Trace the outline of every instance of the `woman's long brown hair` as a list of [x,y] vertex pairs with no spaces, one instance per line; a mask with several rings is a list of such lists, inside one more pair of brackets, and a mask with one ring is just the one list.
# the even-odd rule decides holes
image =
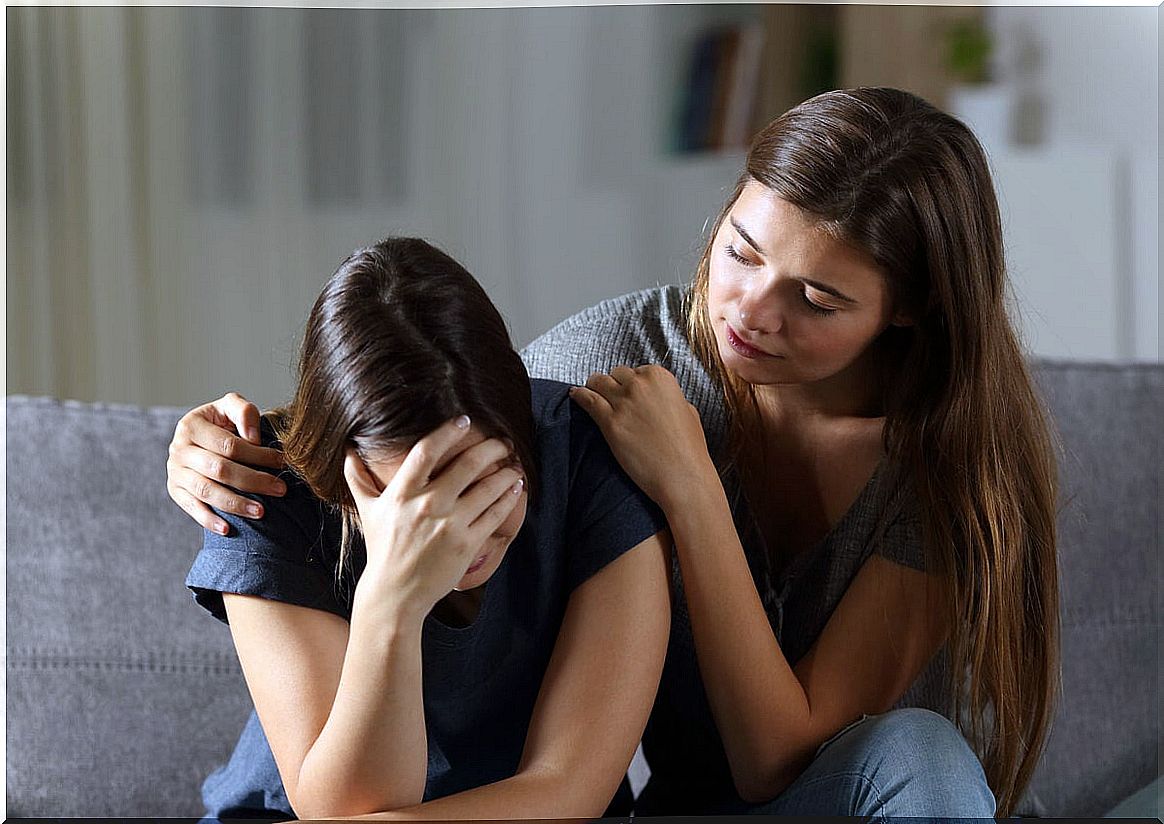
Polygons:
[[869,254],[887,275],[897,308],[914,322],[908,327],[891,326],[877,342],[883,366],[884,449],[916,491],[928,569],[946,581],[953,716],[978,753],[1002,815],[1009,816],[1032,775],[1048,736],[1059,684],[1059,624],[1055,516],[1057,478],[1053,437],[1006,310],[1007,290],[1000,215],[987,161],[979,142],[962,123],[908,92],[881,87],[830,92],[806,101],[775,120],[755,137],[734,191],[714,223],[689,294],[688,335],[705,365],[721,382],[732,423],[732,460],[744,468],[745,446],[759,428],[754,389],[723,369],[707,310],[709,268],[716,234],[747,183],[755,180],[817,220],[822,229]]
[[352,253],[330,277],[310,312],[301,348],[296,392],[289,405],[270,414],[289,466],[305,480],[315,495],[344,514],[344,533],[338,566],[343,567],[352,529],[356,526],[354,503],[342,472],[346,451],[353,446],[364,461],[404,451],[446,421],[465,413],[486,436],[509,438],[532,496],[536,494],[538,472],[530,380],[520,357],[513,348],[504,321],[480,285],[456,261],[420,238],[390,238]]

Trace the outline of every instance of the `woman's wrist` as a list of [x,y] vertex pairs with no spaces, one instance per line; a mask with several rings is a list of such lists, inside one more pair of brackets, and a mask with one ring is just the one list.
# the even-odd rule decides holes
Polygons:
[[669,521],[683,517],[692,507],[722,495],[723,489],[718,472],[709,458],[699,464],[691,467],[684,467],[677,469],[662,487],[657,502]]
[[364,571],[356,585],[353,597],[353,622],[358,612],[372,618],[375,625],[383,628],[386,632],[408,633],[414,630],[418,632],[431,607],[422,603],[410,593],[409,588],[397,585],[394,579],[379,573],[374,564],[370,564]]

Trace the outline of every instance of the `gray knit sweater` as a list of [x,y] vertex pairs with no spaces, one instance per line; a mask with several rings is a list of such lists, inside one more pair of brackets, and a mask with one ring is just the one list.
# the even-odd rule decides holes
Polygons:
[[[884,461],[845,515],[816,548],[797,555],[784,571],[774,573],[760,533],[732,472],[725,475],[724,483],[753,577],[774,632],[789,663],[794,665],[812,646],[861,564],[874,552],[912,567],[924,569],[919,526],[906,483],[897,482]],[[674,373],[688,400],[699,410],[712,457],[722,458],[727,442],[727,418],[722,392],[696,357],[685,334],[684,292],[676,285],[641,291],[603,302],[565,320],[528,345],[521,354],[532,376],[580,384],[594,371],[608,372],[617,365],[660,364]],[[738,800],[698,670],[677,560],[672,570],[677,597],[663,678],[643,743],[652,775],[635,808],[640,815],[691,814],[727,809]],[[950,716],[944,655],[938,655],[897,706],[923,706]]]

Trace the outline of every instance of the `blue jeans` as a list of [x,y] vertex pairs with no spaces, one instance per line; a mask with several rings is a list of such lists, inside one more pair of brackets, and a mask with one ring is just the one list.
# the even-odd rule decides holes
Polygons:
[[981,765],[959,730],[947,718],[926,709],[904,708],[873,716],[866,716],[842,730],[819,748],[809,767],[775,799],[737,812],[765,815],[867,816],[877,820],[898,817],[993,818],[996,802],[986,782]]

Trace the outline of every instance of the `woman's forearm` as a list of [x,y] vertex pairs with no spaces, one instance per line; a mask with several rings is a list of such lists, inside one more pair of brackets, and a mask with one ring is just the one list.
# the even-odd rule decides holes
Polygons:
[[413,820],[450,821],[485,819],[500,821],[524,821],[532,819],[544,819],[590,821],[602,815],[610,799],[596,797],[586,782],[579,782],[576,776],[542,770],[526,769],[509,778],[409,807],[350,817],[356,820],[408,821]]
[[766,800],[802,770],[818,743],[810,730],[811,712],[806,692],[788,663],[772,631],[749,570],[722,485],[714,474],[688,480],[689,490],[664,505],[678,555],[697,658],[711,709],[725,748],[737,789],[746,800]]
[[298,817],[325,817],[409,806],[422,800],[427,774],[427,748],[421,676],[421,627],[424,617],[405,610],[373,590],[373,582],[367,577],[360,582],[354,598],[348,644],[336,694],[327,722],[301,764],[292,804]]

